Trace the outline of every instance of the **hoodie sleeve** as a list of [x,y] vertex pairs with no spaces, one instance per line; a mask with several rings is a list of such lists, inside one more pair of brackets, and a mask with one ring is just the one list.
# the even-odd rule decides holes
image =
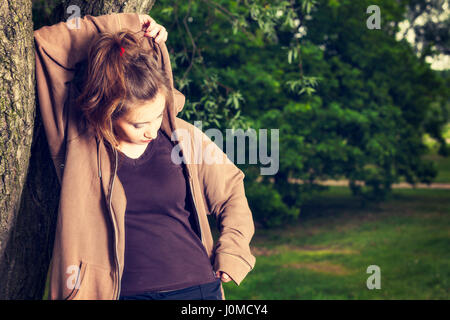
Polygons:
[[[199,166],[199,178],[204,188],[205,200],[210,212],[216,219],[220,235],[216,243],[214,250],[214,270],[226,272],[238,286],[245,277],[254,267],[256,259],[251,253],[249,244],[254,233],[254,224],[251,209],[249,208],[248,201],[245,194],[244,181],[245,175],[209,137],[202,133],[203,139],[202,145],[203,159],[203,164]],[[197,127],[193,130],[200,130]]]
[[79,19],[79,29],[70,29],[64,21],[51,26],[46,26],[34,31],[36,70],[37,94],[39,107],[47,138],[51,156],[54,162],[59,181],[61,182],[61,173],[65,158],[65,136],[68,113],[65,107],[65,103],[68,93],[68,84],[74,77],[75,65],[79,62],[86,59],[90,43],[99,32],[116,32],[124,28],[134,31],[139,31],[141,27],[138,13],[115,13],[96,17],[88,15]]

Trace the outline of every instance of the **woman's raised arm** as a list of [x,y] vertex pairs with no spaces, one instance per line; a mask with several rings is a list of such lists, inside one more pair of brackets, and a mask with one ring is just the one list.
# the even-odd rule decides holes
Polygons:
[[78,29],[70,29],[66,22],[61,22],[51,26],[46,26],[34,31],[35,49],[37,96],[51,156],[60,182],[65,158],[66,127],[68,122],[68,113],[65,107],[65,102],[68,95],[68,83],[73,79],[75,72],[75,64],[87,58],[89,44],[99,32],[116,32],[125,27],[133,31],[142,30],[138,13],[121,13],[94,17],[88,15],[78,21]]
[[[50,58],[62,67],[68,69],[73,69],[77,63],[87,58],[88,48],[90,43],[98,33],[105,32],[116,32],[126,28],[136,32],[142,30],[139,14],[135,13],[114,13],[96,17],[88,15],[78,19],[78,28],[71,28],[67,22],[61,22],[51,26],[46,26],[34,31],[36,49]],[[76,25],[75,20],[70,22],[70,25]]]

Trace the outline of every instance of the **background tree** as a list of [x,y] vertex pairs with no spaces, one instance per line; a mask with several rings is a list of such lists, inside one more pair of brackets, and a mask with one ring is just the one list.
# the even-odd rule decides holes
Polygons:
[[[427,150],[423,142],[423,134],[428,133],[441,143],[441,155],[448,149],[442,136],[442,127],[449,121],[448,80],[432,69],[426,61],[417,56],[413,47],[405,41],[396,39],[400,22],[411,18],[410,9],[418,1],[334,1],[330,0],[310,1],[207,0],[178,2],[169,0],[160,0],[151,15],[169,29],[168,47],[171,51],[175,76],[178,86],[186,95],[187,103],[181,116],[190,121],[203,120],[203,131],[210,126],[225,128],[280,128],[280,169],[274,177],[264,177],[260,183],[256,182],[259,170],[258,166],[241,165],[246,174],[246,190],[257,221],[267,226],[280,224],[298,216],[301,205],[315,193],[325,189],[316,183],[321,180],[344,178],[350,180],[350,187],[363,203],[368,200],[381,200],[389,196],[392,184],[404,179],[410,183],[431,182],[437,173],[435,166],[421,157]],[[375,4],[381,8],[381,29],[368,29],[366,25],[368,7]],[[293,179],[301,179],[303,184],[292,183]]]
[[414,50],[418,53],[421,58],[442,54],[450,55],[450,36],[449,32],[450,26],[449,4],[448,0],[411,0],[407,1],[403,0],[407,7],[405,14],[406,19],[402,21],[405,27],[402,31],[404,38],[410,33],[414,39],[413,44]]
[[[399,33],[397,38],[406,39],[412,46],[418,57],[422,60],[432,63],[443,65],[449,61],[450,35],[450,27],[449,0],[415,0],[407,2],[407,9],[405,13],[405,20],[399,23],[400,28]],[[449,110],[440,108],[440,103],[437,102],[430,105],[424,124],[429,135],[438,142],[438,153],[448,157],[449,149],[447,148],[441,133],[443,127],[447,124],[449,116]],[[440,72],[442,77],[448,82],[448,71],[444,70]]]
[[48,150],[38,134],[41,130],[39,123],[35,126],[35,88],[32,10],[30,1],[22,0],[11,2],[3,1],[0,6],[0,48],[1,52],[0,71],[0,217],[0,299],[39,297],[47,269],[48,259],[45,250],[48,245],[48,239],[52,226],[52,221],[55,217],[55,211],[46,203],[55,203],[55,192],[50,190],[56,190],[56,179],[46,178],[45,172],[51,170]]

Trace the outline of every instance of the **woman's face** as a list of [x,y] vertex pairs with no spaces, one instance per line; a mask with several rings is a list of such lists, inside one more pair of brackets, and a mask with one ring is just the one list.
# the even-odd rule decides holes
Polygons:
[[129,113],[116,120],[114,124],[114,129],[119,141],[119,146],[131,147],[141,145],[145,145],[157,137],[157,133],[161,126],[165,107],[165,96],[159,92],[154,99],[139,105],[131,105]]

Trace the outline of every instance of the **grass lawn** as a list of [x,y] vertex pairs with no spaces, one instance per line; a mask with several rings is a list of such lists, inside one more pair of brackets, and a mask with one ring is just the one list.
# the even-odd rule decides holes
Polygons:
[[[450,279],[450,190],[394,189],[392,198],[385,202],[362,208],[354,201],[348,188],[344,187],[330,187],[329,191],[323,193],[307,204],[302,210],[298,223],[282,229],[269,230],[257,229],[251,244],[253,252],[257,258],[255,267],[238,287],[232,281],[223,285],[228,300],[236,299],[449,299]],[[368,290],[366,283],[369,275],[366,268],[371,265],[378,265],[381,271],[381,289]]]

